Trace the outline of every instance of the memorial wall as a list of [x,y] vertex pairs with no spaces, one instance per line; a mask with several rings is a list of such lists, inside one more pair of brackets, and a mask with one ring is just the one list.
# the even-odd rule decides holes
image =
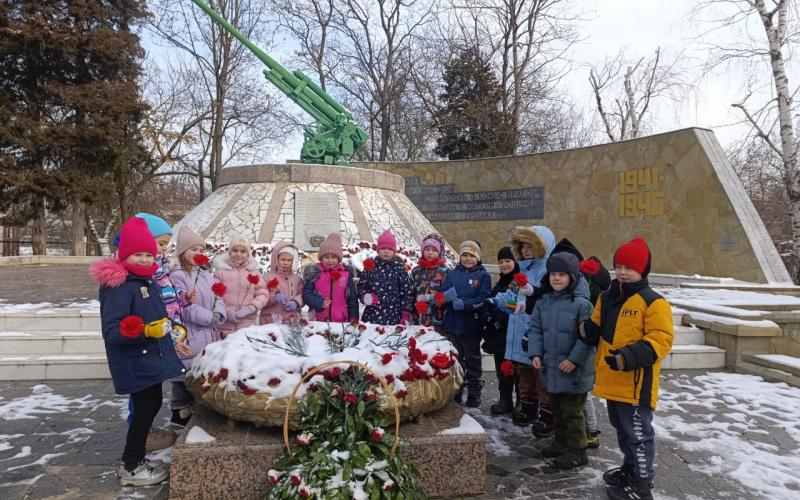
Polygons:
[[586,255],[597,254],[610,268],[613,249],[621,242],[638,235],[647,239],[654,254],[653,272],[661,273],[728,277],[757,282],[789,282],[790,277],[760,219],[713,133],[708,130],[693,128],[614,143],[576,149],[537,154],[469,160],[402,163],[358,163],[353,166],[385,171],[405,177],[405,194],[453,246],[463,239],[478,239],[482,245],[488,262],[493,262],[497,250],[507,243],[509,230],[516,225],[545,225],[553,229],[557,238],[569,237]]

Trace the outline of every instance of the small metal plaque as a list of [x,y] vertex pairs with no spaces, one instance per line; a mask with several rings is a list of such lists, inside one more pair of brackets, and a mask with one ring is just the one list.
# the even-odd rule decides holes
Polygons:
[[294,193],[294,241],[303,251],[316,251],[329,233],[340,233],[340,223],[338,197],[335,193],[298,191]]

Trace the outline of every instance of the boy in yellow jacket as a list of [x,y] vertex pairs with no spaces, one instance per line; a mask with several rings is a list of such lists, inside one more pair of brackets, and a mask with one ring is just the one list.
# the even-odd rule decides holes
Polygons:
[[671,307],[666,300],[650,288],[647,279],[651,266],[652,257],[644,239],[637,237],[619,247],[613,257],[616,278],[609,289],[599,296],[591,319],[581,324],[580,333],[587,345],[597,345],[595,395],[606,399],[610,422],[617,432],[618,443],[624,456],[623,466],[604,472],[604,480],[608,485],[607,492],[610,499],[651,499],[654,476],[653,463],[655,452],[654,431],[651,425],[658,393],[661,362],[671,350],[674,337]]

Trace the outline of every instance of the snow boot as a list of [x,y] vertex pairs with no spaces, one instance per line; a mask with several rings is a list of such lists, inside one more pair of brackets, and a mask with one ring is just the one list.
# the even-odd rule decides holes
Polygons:
[[538,401],[534,400],[535,401],[521,401],[521,407],[519,411],[515,411],[512,415],[512,423],[519,426],[526,426],[536,421],[537,415]]
[[623,486],[609,486],[607,489],[607,495],[610,500],[653,500],[653,496],[651,490],[653,485],[651,484],[641,483],[629,477]]
[[589,462],[588,457],[585,450],[568,450],[554,459],[552,465],[557,468],[563,470],[571,469],[588,464]]
[[469,392],[465,406],[473,408],[479,407],[481,403],[480,393]]
[[595,449],[600,447],[599,434],[602,432],[598,430],[591,430],[587,429],[586,432],[587,445],[586,449]]
[[547,446],[541,450],[541,454],[542,458],[555,458],[560,456],[568,451],[567,447],[559,443],[554,440]]
[[500,397],[498,402],[490,406],[490,413],[493,415],[500,415],[510,413],[513,411],[514,407],[513,400],[513,384],[500,384]]
[[554,433],[553,416],[548,403],[539,403],[538,419],[533,423],[532,430],[533,433],[536,437],[543,438],[551,437]]

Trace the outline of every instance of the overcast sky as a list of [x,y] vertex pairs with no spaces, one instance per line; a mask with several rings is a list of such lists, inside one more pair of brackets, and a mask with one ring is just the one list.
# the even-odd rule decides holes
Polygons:
[[[652,128],[658,132],[693,126],[709,128],[713,130],[722,144],[726,146],[749,133],[749,127],[741,123],[741,113],[731,107],[732,103],[740,101],[747,92],[747,72],[753,68],[743,64],[720,68],[712,73],[703,72],[702,65],[709,58],[703,43],[712,42],[725,45],[751,38],[764,45],[763,29],[754,17],[749,26],[741,24],[735,30],[729,29],[708,33],[711,25],[698,22],[695,16],[691,16],[692,9],[698,4],[696,0],[574,0],[571,5],[584,12],[583,21],[576,26],[583,40],[573,46],[568,57],[574,61],[568,74],[562,82],[562,87],[584,111],[596,114],[594,98],[588,81],[589,65],[600,65],[608,57],[613,57],[623,48],[630,59],[650,55],[660,46],[666,59],[682,53],[683,79],[693,87],[680,102],[663,101],[652,108],[655,123]],[[303,134],[299,129],[295,138],[285,151],[276,151],[262,161],[282,162],[298,156]],[[769,98],[772,88],[767,67],[762,82],[752,100],[752,106],[761,105]],[[291,48],[272,54],[289,69],[294,69],[291,59]],[[177,49],[156,48],[145,35],[144,46],[154,55],[165,56],[164,51]],[[796,69],[789,67],[789,75],[792,88],[796,88],[800,77]]]

